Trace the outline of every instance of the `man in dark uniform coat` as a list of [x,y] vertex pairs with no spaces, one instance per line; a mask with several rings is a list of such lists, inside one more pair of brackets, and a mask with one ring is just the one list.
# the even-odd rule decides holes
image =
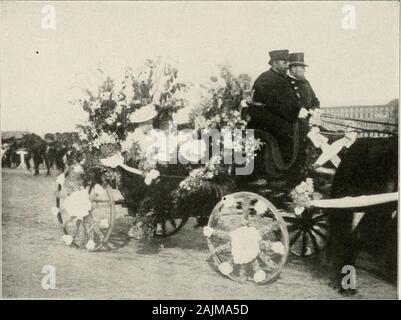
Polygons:
[[[300,97],[297,97],[296,93],[287,76],[289,54],[288,50],[277,50],[269,52],[271,68],[260,75],[256,80],[253,86],[253,94],[252,99],[254,103],[250,104],[248,111],[250,118],[248,124],[248,128],[253,129],[257,129],[269,132],[274,137],[278,144],[284,162],[288,162],[294,156],[293,153],[294,126],[297,122],[298,116],[300,109]],[[255,162],[255,170],[259,170],[261,174],[265,170],[260,167],[260,163],[257,159]],[[270,160],[264,158],[263,162],[270,161]],[[258,156],[265,152],[261,151]]]
[[289,77],[290,82],[293,87],[300,102],[301,111],[300,111],[298,123],[299,123],[299,152],[296,166],[300,171],[305,166],[306,156],[306,149],[308,141],[307,134],[309,130],[308,111],[315,109],[320,107],[320,103],[313,89],[309,82],[305,77],[305,69],[308,65],[304,61],[304,53],[291,53],[289,56]]
[[304,64],[304,53],[290,53],[289,56],[289,79],[293,87],[300,99],[301,108],[305,108],[307,110],[315,109],[320,107],[320,103],[313,90],[309,82],[305,77],[305,69],[308,65]]

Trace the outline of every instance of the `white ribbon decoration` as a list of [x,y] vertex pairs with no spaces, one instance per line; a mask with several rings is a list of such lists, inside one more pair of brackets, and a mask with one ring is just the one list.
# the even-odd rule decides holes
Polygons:
[[[120,153],[119,153],[115,155],[107,158],[101,159],[100,161],[104,166],[108,167],[115,168],[119,166],[125,170],[132,173],[143,176],[144,172],[138,169],[128,166],[123,163],[124,159]],[[150,172],[146,173],[145,178],[145,184],[150,185],[154,179],[156,179],[160,174],[158,170],[152,169]]]
[[367,195],[355,197],[347,197],[335,199],[316,200],[312,200],[310,203],[311,206],[323,208],[347,208],[360,207],[364,207],[386,203],[390,202],[397,201],[399,196],[398,192],[394,192],[392,193],[388,193],[372,195]]
[[328,139],[320,134],[320,129],[317,127],[312,127],[310,131],[307,135],[316,148],[320,148],[322,151],[322,153],[318,159],[316,160],[315,165],[321,166],[327,162],[327,161],[331,161],[335,167],[338,167],[341,161],[341,160],[338,156],[338,154],[341,150],[344,147],[348,148],[355,142],[357,137],[357,133],[353,131],[345,131],[345,137],[334,142],[330,145],[328,143]]

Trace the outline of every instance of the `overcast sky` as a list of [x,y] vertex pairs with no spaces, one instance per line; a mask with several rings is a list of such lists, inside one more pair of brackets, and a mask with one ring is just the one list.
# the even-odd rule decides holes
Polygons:
[[[76,124],[84,120],[84,113],[68,103],[73,94],[73,86],[91,76],[91,71],[100,66],[108,73],[115,77],[123,71],[124,67],[141,65],[145,58],[151,58],[159,55],[172,57],[179,62],[179,69],[182,77],[195,83],[203,81],[215,72],[217,63],[230,63],[235,73],[248,73],[253,79],[268,68],[268,51],[287,48],[291,51],[303,51],[308,64],[307,75],[323,106],[366,104],[384,104],[398,96],[399,80],[399,41],[399,2],[200,2],[134,3],[114,2],[25,2],[1,2],[2,33],[1,54],[1,94],[2,130],[28,130],[40,133],[72,130]],[[56,30],[44,30],[41,26],[41,9],[46,4],[52,4],[56,11]],[[344,30],[342,26],[344,5],[354,5],[356,15],[356,30]]]

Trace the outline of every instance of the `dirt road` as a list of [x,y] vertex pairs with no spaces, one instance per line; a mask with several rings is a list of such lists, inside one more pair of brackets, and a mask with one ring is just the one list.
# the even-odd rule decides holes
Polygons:
[[[90,253],[67,247],[61,240],[62,235],[55,217],[51,214],[50,209],[54,204],[55,177],[33,177],[28,173],[10,169],[3,169],[2,197],[3,201],[2,212],[2,281],[4,298],[91,298],[111,299],[115,298],[170,299],[176,298],[191,299],[342,299],[339,294],[327,286],[327,273],[315,259],[302,259],[291,257],[277,280],[269,284],[261,286],[236,283],[221,276],[212,269],[208,259],[209,253],[201,230],[193,228],[194,221],[190,221],[178,234],[168,239],[149,245],[133,241],[123,248],[109,252]],[[354,299],[396,299],[396,287],[362,270],[357,271],[357,287],[359,291]],[[56,290],[44,290],[41,285],[43,275],[41,272],[44,265],[53,265],[56,269]]]

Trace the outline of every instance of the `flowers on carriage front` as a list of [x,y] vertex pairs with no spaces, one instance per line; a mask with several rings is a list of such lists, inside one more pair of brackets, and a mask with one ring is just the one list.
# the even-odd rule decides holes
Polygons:
[[314,193],[313,179],[309,178],[306,179],[306,180],[302,182],[293,189],[290,194],[294,204],[294,212],[297,216],[301,215],[305,208],[305,207],[309,207]]
[[87,216],[92,208],[92,206],[87,189],[83,189],[81,190],[72,192],[65,200],[63,204],[64,208],[68,213],[71,217],[75,217],[80,220]]
[[157,179],[160,175],[160,172],[158,170],[154,169],[153,169],[149,171],[151,172],[146,173],[145,178],[145,183],[146,185],[150,185],[153,181],[153,180]]
[[309,114],[311,115],[309,119],[309,126],[312,127],[316,126],[317,127],[322,126],[321,113],[320,109],[318,108],[314,108],[316,109],[309,110]]

